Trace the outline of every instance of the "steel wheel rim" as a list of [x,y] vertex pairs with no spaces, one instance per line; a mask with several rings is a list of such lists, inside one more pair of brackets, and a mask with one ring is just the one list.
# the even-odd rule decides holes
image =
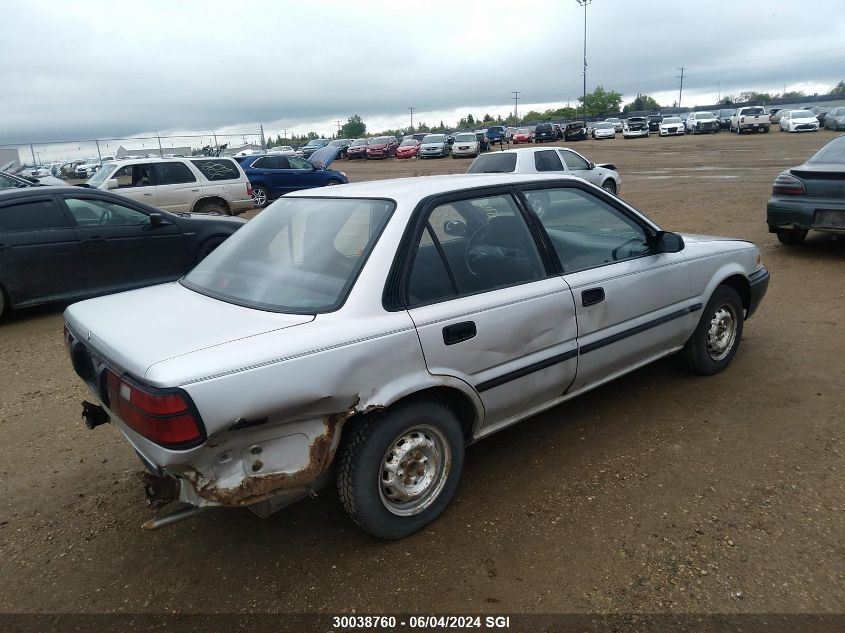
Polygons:
[[451,467],[451,454],[448,440],[440,430],[430,425],[419,425],[406,430],[391,442],[382,459],[378,484],[380,499],[387,510],[396,516],[414,516],[426,510],[438,498],[444,487]]
[[722,304],[716,309],[711,318],[707,333],[707,351],[712,360],[720,361],[727,357],[733,348],[736,338],[738,321],[736,312],[733,306],[729,304]]
[[253,190],[253,201],[255,206],[264,206],[267,201],[267,195],[265,191],[261,188],[257,188]]

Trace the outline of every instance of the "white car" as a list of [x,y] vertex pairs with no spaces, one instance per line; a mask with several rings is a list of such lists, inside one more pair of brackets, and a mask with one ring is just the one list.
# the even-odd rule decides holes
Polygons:
[[[667,232],[622,201],[579,179],[564,176],[500,174],[486,177],[452,175],[372,181],[298,192],[282,197],[220,245],[179,281],[75,303],[65,311],[64,342],[76,371],[99,404],[83,404],[87,426],[105,428],[110,437],[87,450],[114,450],[113,435],[122,434],[140,458],[149,504],[171,507],[145,526],[157,528],[201,513],[207,507],[248,508],[263,517],[332,483],[351,520],[376,537],[395,540],[420,530],[443,512],[459,485],[466,445],[677,351],[694,373],[711,375],[727,369],[740,347],[745,324],[765,295],[770,277],[754,244],[743,240]],[[206,527],[179,537],[201,543],[204,533],[226,534],[224,512],[205,515]],[[537,424],[522,431],[535,434],[537,456],[557,459]],[[761,341],[730,380],[737,380],[764,355]],[[649,399],[657,417],[662,408],[657,380],[652,393],[638,393],[636,403]],[[531,212],[537,199],[550,200],[549,212],[541,218]],[[652,425],[678,426],[670,415]],[[466,486],[460,496],[479,495]]]
[[89,187],[113,191],[134,200],[174,213],[186,212],[211,213],[222,215],[237,215],[253,208],[253,194],[251,185],[240,165],[235,160],[225,157],[192,157],[194,158],[151,159],[147,158],[104,163],[97,173],[86,182]]
[[649,137],[649,128],[648,121],[645,117],[637,116],[633,116],[625,120],[623,127],[623,136],[625,139],[642,137]]
[[291,146],[283,145],[281,146],[277,146],[267,150],[267,154],[281,155],[286,156],[297,156],[297,151]]
[[665,117],[662,121],[659,127],[659,136],[680,135],[684,135],[685,131],[685,127],[683,121],[678,117]]
[[76,166],[75,170],[75,176],[78,178],[88,178],[94,175],[101,165],[101,161],[98,159],[92,159]]
[[475,133],[459,133],[454,135],[454,142],[452,146],[451,151],[453,158],[461,156],[470,156],[475,157],[479,155],[480,151],[480,146],[477,137]]
[[604,121],[610,123],[613,125],[615,132],[622,133],[624,125],[622,120],[618,118],[614,117],[610,117]]
[[616,135],[616,131],[613,123],[608,121],[603,122],[596,122],[592,130],[592,137],[597,140],[600,139],[614,139]]
[[720,121],[712,112],[706,111],[700,112],[693,112],[689,114],[686,120],[686,133],[695,135],[697,134],[710,132],[717,133],[720,131]]
[[[614,195],[618,194],[621,187],[621,178],[613,164],[595,164],[571,149],[554,147],[536,148],[532,147],[491,152],[479,155],[468,169],[467,174],[482,174],[501,173],[569,175],[580,177]],[[537,213],[542,214],[542,210],[538,209]]]
[[780,131],[793,132],[800,132],[805,131],[814,132],[819,129],[819,122],[816,116],[808,110],[792,110],[784,112],[780,118],[779,125]]

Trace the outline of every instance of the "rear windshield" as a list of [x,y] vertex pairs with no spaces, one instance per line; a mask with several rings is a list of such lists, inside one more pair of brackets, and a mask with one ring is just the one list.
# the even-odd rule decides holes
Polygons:
[[517,155],[516,153],[495,152],[490,154],[484,154],[476,158],[466,173],[509,173],[515,170]]
[[541,131],[543,132],[552,130],[552,125],[549,123],[543,123],[538,125],[537,126],[535,132],[537,131]]
[[456,142],[468,142],[466,141],[472,142],[476,140],[476,135],[473,133],[459,133],[461,134],[456,134],[454,138]]
[[765,115],[766,113],[765,109],[761,107],[749,107],[742,110],[742,115],[755,115],[753,116],[761,115]]
[[192,160],[193,165],[198,168],[205,178],[210,181],[233,180],[241,179],[241,173],[234,161],[220,158],[222,159],[215,159]]
[[444,134],[430,134],[432,135],[427,135],[423,138],[422,142],[425,144],[432,143],[441,143],[445,142],[446,138]]
[[817,164],[821,163],[828,164],[845,164],[845,136],[841,136],[831,141],[810,158],[807,162]]
[[393,202],[382,200],[339,198],[282,198],[269,207],[216,249],[180,282],[188,288],[223,301],[257,309],[300,314],[311,314],[335,310],[343,302],[394,208]]
[[357,139],[352,142],[351,146],[355,147],[364,146],[368,144],[368,139]]

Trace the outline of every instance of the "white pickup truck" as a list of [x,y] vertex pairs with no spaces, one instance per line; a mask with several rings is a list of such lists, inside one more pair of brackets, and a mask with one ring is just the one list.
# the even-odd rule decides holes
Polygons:
[[761,131],[768,134],[770,127],[770,122],[768,114],[764,107],[757,106],[746,107],[738,108],[732,116],[730,124],[730,131],[740,134],[744,131]]

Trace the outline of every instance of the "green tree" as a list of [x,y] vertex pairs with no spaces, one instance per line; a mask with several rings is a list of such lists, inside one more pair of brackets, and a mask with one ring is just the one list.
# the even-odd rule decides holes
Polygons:
[[845,97],[845,81],[839,81],[837,85],[831,89],[829,94],[834,96],[838,96]]
[[475,126],[476,122],[476,121],[472,114],[468,114],[466,118],[466,122],[467,126],[471,127]]
[[806,97],[806,92],[799,90],[795,91],[787,91],[780,95],[780,98],[785,99],[798,99]]
[[762,93],[755,91],[744,91],[739,94],[737,98],[738,102],[742,103],[747,102],[757,102],[770,103],[773,97],[768,93]]
[[354,114],[348,118],[347,123],[343,125],[340,132],[343,138],[356,138],[363,137],[366,132],[366,125],[358,114]]
[[486,123],[494,121],[493,117],[490,114],[486,113],[485,113],[483,117],[482,122]]
[[588,117],[598,115],[605,113],[618,112],[622,100],[622,95],[614,91],[605,91],[600,84],[593,92],[587,93],[585,97],[577,98],[582,105],[582,110],[585,106]]
[[308,133],[305,138],[309,140],[317,139],[321,137],[317,134],[318,133],[311,131],[313,132],[308,132]]
[[662,107],[657,103],[655,99],[648,95],[642,94],[638,94],[638,96],[631,102],[625,105],[622,110],[622,113],[654,110],[658,110]]

